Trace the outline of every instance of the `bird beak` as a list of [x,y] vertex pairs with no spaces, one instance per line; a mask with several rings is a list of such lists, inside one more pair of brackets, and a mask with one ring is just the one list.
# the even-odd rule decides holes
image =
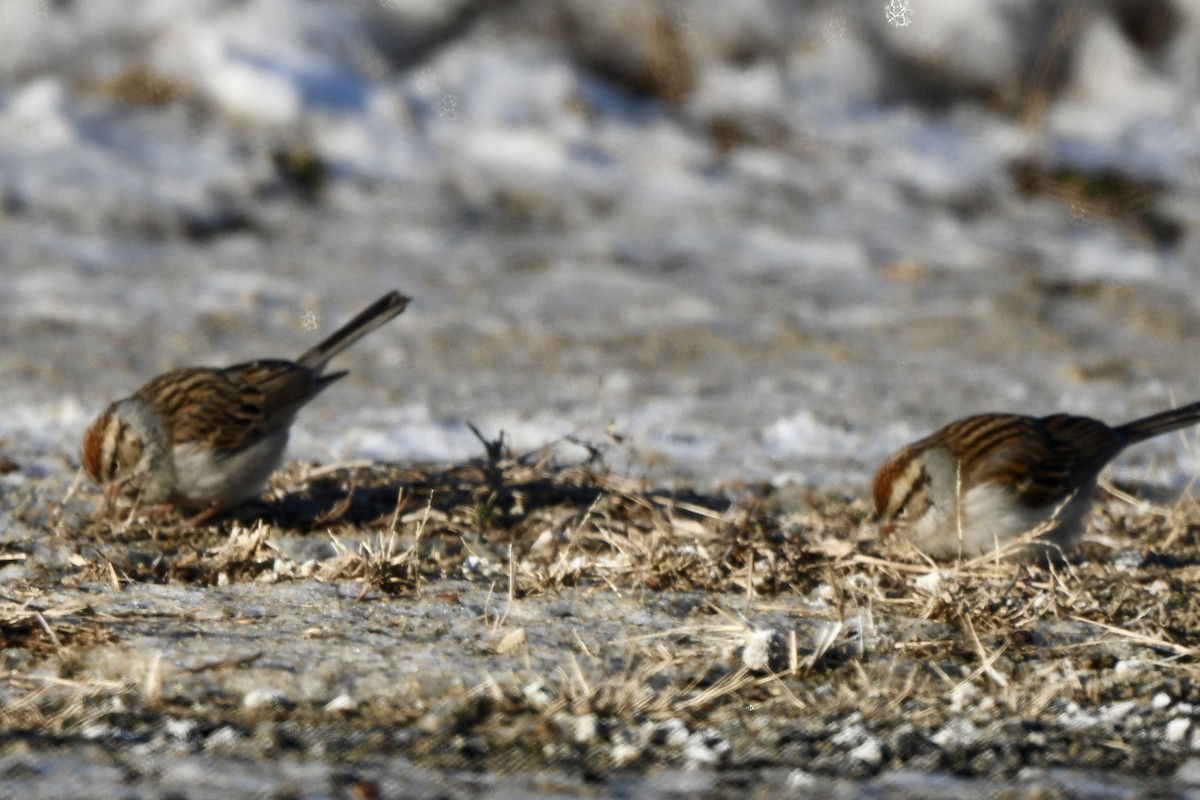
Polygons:
[[110,506],[114,505],[121,494],[125,482],[118,480],[114,480],[105,485],[105,494],[108,505]]
[[880,536],[881,538],[885,539],[895,532],[896,524],[894,521],[889,521],[879,526]]

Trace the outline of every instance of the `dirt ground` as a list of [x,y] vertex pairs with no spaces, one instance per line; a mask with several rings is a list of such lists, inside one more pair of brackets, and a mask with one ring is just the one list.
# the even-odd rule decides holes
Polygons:
[[82,486],[68,498],[55,478],[8,465],[0,557],[0,778],[12,796],[162,797],[506,797],[798,795],[968,797],[1002,786],[1010,797],[1121,796],[1186,791],[1200,776],[1190,754],[1200,747],[1200,602],[1191,588],[1200,563],[1200,509],[1189,494],[1154,506],[1111,486],[1103,494],[1084,553],[1058,568],[987,559],[933,566],[899,542],[878,542],[863,500],[750,485],[710,494],[656,488],[606,470],[601,445],[582,462],[563,463],[550,448],[518,455],[491,441],[485,457],[456,465],[294,464],[274,482],[271,496],[198,530],[136,508],[105,514],[95,492]]

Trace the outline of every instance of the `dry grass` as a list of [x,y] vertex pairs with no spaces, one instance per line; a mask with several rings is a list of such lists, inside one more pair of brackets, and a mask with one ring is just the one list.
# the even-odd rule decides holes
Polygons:
[[[273,502],[247,508],[200,531],[146,516],[88,520],[70,534],[76,552],[61,580],[65,586],[101,584],[118,593],[131,584],[213,585],[313,581],[353,586],[356,602],[460,603],[464,584],[482,591],[481,653],[464,657],[463,680],[421,689],[407,705],[351,704],[337,715],[302,704],[272,710],[273,719],[304,722],[314,737],[343,742],[345,758],[363,757],[377,730],[410,731],[411,757],[437,767],[574,764],[591,773],[699,758],[712,766],[802,761],[818,771],[850,775],[898,766],[1009,775],[1030,764],[1064,764],[1084,753],[1092,766],[1165,772],[1183,756],[1154,739],[1123,739],[1119,721],[1081,728],[1070,715],[1164,693],[1175,703],[1200,703],[1200,602],[1190,588],[1200,565],[1200,510],[1189,498],[1170,508],[1127,504],[1115,489],[1104,492],[1084,557],[1055,568],[989,558],[936,565],[897,544],[877,542],[863,502],[815,493],[798,507],[778,508],[770,489],[747,489],[733,495],[663,490],[606,470],[597,450],[583,463],[562,463],[549,450],[514,455],[493,441],[485,458],[451,466],[294,465],[276,480]],[[79,730],[115,695],[132,709],[129,725],[153,726],[161,711],[239,720],[251,711],[173,699],[170,687],[178,677],[258,668],[262,651],[170,669],[157,657],[124,683],[72,677],[86,653],[120,635],[123,619],[93,614],[83,603],[46,603],[49,583],[0,602],[0,644],[30,650],[30,665],[0,675],[7,687],[3,718],[9,729],[32,725]],[[612,598],[618,616],[641,608],[657,624],[598,643],[583,622],[567,622],[569,647],[546,650],[545,634],[511,613],[522,604],[581,597],[594,604]],[[280,537],[328,542],[327,556],[294,560],[279,546]],[[36,664],[58,664],[57,677],[37,677]],[[952,735],[955,726],[970,723],[976,738]],[[1020,745],[1033,729],[1040,746]]]
[[163,106],[189,97],[190,89],[176,80],[159,73],[144,65],[136,64],[109,78],[87,82],[80,88],[107,96],[124,105],[156,107]]

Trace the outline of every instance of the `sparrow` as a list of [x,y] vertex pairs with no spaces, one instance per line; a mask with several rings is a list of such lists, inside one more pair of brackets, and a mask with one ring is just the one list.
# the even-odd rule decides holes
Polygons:
[[329,360],[405,310],[411,298],[392,290],[294,361],[275,359],[250,361],[222,368],[196,367],[177,369],[155,377],[131,395],[110,404],[85,430],[79,451],[82,468],[92,480],[103,487],[109,505],[123,496],[148,505],[165,505],[202,512],[190,521],[196,525],[220,510],[259,495],[281,461],[297,411],[348,372],[324,372]]
[[1128,446],[1200,422],[1200,403],[1195,403],[1115,426],[1088,417],[1060,414],[1041,417],[996,413],[971,416],[956,421],[893,454],[878,468],[873,481],[873,498],[882,536],[901,531],[915,547],[934,558],[972,557],[1004,549],[1018,538],[1045,525],[1038,547],[1024,549],[1023,556],[1065,551],[1078,544],[1100,472]]

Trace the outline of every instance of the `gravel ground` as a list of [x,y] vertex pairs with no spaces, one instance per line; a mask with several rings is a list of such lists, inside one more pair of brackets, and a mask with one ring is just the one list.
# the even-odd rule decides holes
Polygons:
[[[1200,397],[1195,361],[1200,205],[1195,77],[1200,17],[1184,0],[1130,3],[796,0],[516,0],[512,2],[163,2],[6,0],[0,7],[0,781],[13,796],[702,796],[1125,797],[1197,795],[1200,517],[1191,490],[1200,462],[1191,433],[1138,446],[1116,465],[1082,551],[1063,569],[991,562],[932,565],[895,542],[879,543],[863,499],[871,470],[891,450],[961,415],[988,410],[1086,413],[1114,423]],[[351,374],[299,418],[287,466],[264,498],[199,531],[139,513],[104,514],[93,486],[74,487],[80,431],[103,405],[170,367],[297,354],[382,292],[396,287],[416,298],[405,315],[337,360]],[[488,451],[468,423],[509,445]]]
[[563,463],[547,450],[435,467],[294,464],[279,478],[268,502],[253,504],[200,531],[154,517],[92,514],[93,494],[49,502],[68,488],[52,476],[7,494],[16,518],[3,543],[5,591],[0,603],[3,722],[0,773],[16,796],[143,797],[241,795],[357,797],[644,796],[804,793],[958,798],[995,790],[1014,797],[1187,795],[1200,772],[1191,754],[1200,748],[1200,607],[1189,588],[1200,565],[1200,505],[1136,508],[1108,493],[1083,553],[1059,570],[987,559],[935,568],[899,545],[876,543],[862,502],[821,492],[783,498],[767,485],[720,495],[660,489],[607,470],[601,461]]

